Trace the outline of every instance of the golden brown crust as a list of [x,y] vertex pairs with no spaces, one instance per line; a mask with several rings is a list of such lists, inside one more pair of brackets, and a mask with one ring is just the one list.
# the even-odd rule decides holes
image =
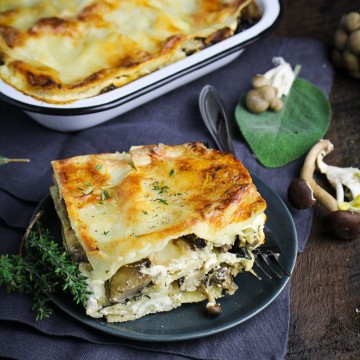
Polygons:
[[266,203],[257,191],[247,170],[233,155],[210,149],[198,142],[180,145],[168,146],[162,144],[134,147],[130,151],[130,157],[120,154],[105,154],[81,156],[69,159],[52,162],[59,189],[66,205],[71,224],[96,272],[103,276],[110,276],[120,266],[140,260],[149,254],[160,250],[171,240],[185,235],[194,234],[216,244],[222,233],[231,243],[239,230],[238,224],[245,224],[264,212]]
[[31,8],[13,5],[10,0],[4,0],[0,5],[0,52],[3,63],[0,67],[0,78],[24,93],[46,102],[55,103],[67,103],[79,99],[94,96],[113,88],[119,87],[224,39],[234,34],[239,14],[252,0],[227,1],[223,0],[196,0],[185,2],[178,0],[169,1],[164,0],[160,7],[149,0],[128,0],[124,1],[102,0],[84,1],[64,0],[56,4],[43,0],[39,1]]

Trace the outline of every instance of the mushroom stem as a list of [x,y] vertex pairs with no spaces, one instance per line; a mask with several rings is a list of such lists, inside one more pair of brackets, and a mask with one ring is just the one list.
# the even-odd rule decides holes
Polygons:
[[208,299],[208,302],[206,306],[206,309],[209,315],[213,316],[217,316],[221,314],[222,310],[220,305],[216,303],[216,300],[212,293],[209,290],[204,284],[202,287]]
[[338,210],[338,205],[336,199],[330,194],[315,182],[313,178],[315,170],[317,157],[321,154],[322,158],[323,157],[332,151],[334,147],[332,143],[329,140],[323,139],[316,143],[312,148],[307,155],[300,173],[300,177],[306,181],[308,185],[313,191],[313,195],[315,199],[322,203],[329,211],[334,211]]
[[217,302],[216,301],[214,296],[213,295],[205,285],[204,284],[203,289],[207,297],[208,301],[208,302],[213,303]]
[[345,239],[351,239],[360,236],[360,212],[345,210],[340,210],[337,199],[316,183],[313,177],[317,165],[321,164],[323,158],[334,149],[333,144],[328,140],[322,139],[311,148],[307,155],[300,173],[300,179],[294,179],[291,183],[288,189],[288,197],[289,201],[295,208],[302,209],[310,207],[313,203],[308,191],[311,190],[313,197],[317,200],[330,212],[324,217],[324,221],[329,232],[336,235],[340,238]]

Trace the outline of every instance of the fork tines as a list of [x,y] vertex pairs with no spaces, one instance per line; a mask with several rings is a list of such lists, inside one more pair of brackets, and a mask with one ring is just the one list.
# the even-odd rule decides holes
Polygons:
[[261,247],[252,251],[255,256],[255,264],[267,278],[272,279],[273,275],[280,279],[283,277],[279,272],[277,268],[281,270],[289,277],[291,276],[290,272],[283,266],[279,260],[280,255],[279,253],[269,249],[261,249]]

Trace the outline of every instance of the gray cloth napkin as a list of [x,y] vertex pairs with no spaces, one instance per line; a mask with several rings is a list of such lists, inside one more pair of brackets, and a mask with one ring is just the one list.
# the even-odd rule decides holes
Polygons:
[[[311,81],[329,95],[333,74],[324,45],[314,40],[306,39],[291,39],[270,37],[250,46],[238,59],[220,69],[117,118],[96,127],[75,133],[60,133],[44,128],[33,121],[23,112],[0,101],[0,154],[9,157],[26,157],[31,159],[30,164],[10,164],[0,167],[0,254],[17,252],[21,236],[38,202],[46,195],[52,182],[50,161],[83,154],[120,151],[126,151],[133,145],[160,143],[173,144],[195,141],[207,142],[211,146],[216,147],[201,119],[198,107],[198,97],[203,85],[210,84],[217,88],[232,119],[235,107],[240,95],[250,88],[251,77],[256,73],[262,73],[272,67],[272,56],[282,56],[293,65],[302,64],[300,76]],[[74,359],[126,359],[282,359],[286,351],[289,317],[289,286],[265,309],[248,321],[224,332],[201,339],[168,343],[153,343],[126,340],[105,334],[81,324],[58,309],[50,318],[35,323],[31,310],[31,297],[5,293],[5,289],[0,288],[0,356],[21,359],[66,359],[70,356]],[[234,143],[237,156],[251,172],[259,176],[287,202],[286,193],[289,182],[298,175],[303,158],[277,169],[266,169],[258,163],[244,141],[234,121]],[[300,252],[304,248],[311,226],[312,210],[297,211],[289,207],[297,228]]]

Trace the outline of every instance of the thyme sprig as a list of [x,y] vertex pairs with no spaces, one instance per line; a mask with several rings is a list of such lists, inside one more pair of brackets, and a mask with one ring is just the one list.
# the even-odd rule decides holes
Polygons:
[[163,181],[161,185],[158,180],[153,183],[153,190],[160,192],[158,193],[160,194],[167,193],[169,189],[169,187],[164,185],[163,186]]
[[20,159],[8,158],[1,155],[0,156],[0,166],[3,165],[13,162],[30,162],[30,160],[28,159]]
[[33,305],[32,310],[37,311],[36,320],[40,320],[52,314],[52,309],[48,304],[50,300],[49,295],[54,292],[59,288],[65,291],[69,291],[76,303],[86,303],[89,293],[87,289],[86,277],[81,274],[77,264],[73,262],[71,258],[65,250],[55,242],[48,229],[43,228],[39,223],[31,224],[22,241],[21,250],[19,255],[0,255],[0,285],[5,286],[8,292],[17,292],[27,294],[33,294]]

